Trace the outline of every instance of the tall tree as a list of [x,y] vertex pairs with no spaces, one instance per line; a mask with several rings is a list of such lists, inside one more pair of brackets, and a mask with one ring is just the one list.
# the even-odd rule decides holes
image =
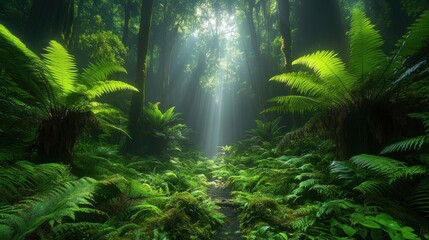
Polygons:
[[146,56],[148,51],[150,31],[152,15],[153,4],[154,0],[143,0],[141,8],[141,18],[140,22],[138,46],[137,66],[137,70],[135,82],[135,86],[140,91],[133,93],[131,101],[129,119],[129,125],[128,127],[131,138],[127,139],[125,150],[131,153],[140,154],[142,153],[142,136],[139,131],[140,127],[139,125],[141,113],[145,99],[146,71],[146,63],[147,59]]
[[280,34],[281,32],[282,42],[281,49],[284,56],[285,64],[285,70],[289,73],[292,69],[292,44],[290,20],[290,4],[289,0],[277,0],[280,26]]
[[337,0],[302,0],[300,1],[295,1],[296,13],[296,20],[297,28],[294,40],[294,58],[322,49],[334,50],[342,56],[345,56],[347,52],[347,41],[345,27],[343,24],[343,19],[341,16],[341,10]]
[[27,31],[35,48],[41,50],[51,39],[62,40],[67,43],[71,39],[74,16],[75,0],[34,0],[32,6],[29,18],[28,17]]

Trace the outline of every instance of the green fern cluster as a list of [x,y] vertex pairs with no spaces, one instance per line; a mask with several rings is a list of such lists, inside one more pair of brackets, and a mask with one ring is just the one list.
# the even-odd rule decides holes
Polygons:
[[[0,24],[0,51],[1,75],[8,92],[0,96],[10,103],[7,112],[13,112],[13,105],[26,106],[39,126],[36,141],[39,153],[45,157],[63,157],[63,153],[57,154],[53,151],[67,152],[71,151],[77,138],[86,125],[94,121],[92,114],[95,113],[104,127],[119,128],[112,123],[109,113],[115,113],[114,108],[106,104],[97,103],[96,99],[105,94],[122,90],[138,91],[135,87],[123,82],[107,79],[113,74],[127,72],[124,68],[115,64],[107,62],[98,62],[90,65],[79,74],[74,56],[69,53],[62,45],[55,41],[51,41],[45,49],[45,53],[40,57],[35,54],[7,29]],[[17,114],[18,121],[23,121],[27,116]],[[61,146],[59,142],[67,142],[65,146]],[[124,122],[123,115],[118,117]],[[50,139],[45,139],[46,135],[50,135]],[[53,136],[60,136],[56,140]],[[57,150],[50,149],[55,147]]]
[[311,70],[307,72],[292,72],[272,77],[271,80],[283,83],[296,90],[302,95],[277,96],[270,101],[280,104],[264,111],[271,111],[299,113],[321,111],[344,107],[351,104],[358,104],[364,101],[373,101],[390,92],[396,83],[389,79],[399,79],[402,65],[405,58],[415,53],[429,36],[429,11],[424,12],[410,28],[408,33],[397,42],[398,51],[392,56],[388,57],[381,49],[383,42],[380,34],[362,12],[355,10],[353,13],[349,35],[350,39],[350,59],[348,65],[341,60],[337,53],[330,51],[319,51],[299,58],[294,61],[293,65],[301,65]]

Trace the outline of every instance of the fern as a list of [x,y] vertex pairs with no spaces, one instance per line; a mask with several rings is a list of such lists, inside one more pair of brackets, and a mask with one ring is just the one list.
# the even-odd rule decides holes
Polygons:
[[358,155],[351,158],[352,163],[358,167],[369,171],[377,176],[381,176],[388,180],[389,183],[393,183],[399,179],[411,179],[416,176],[420,176],[427,173],[427,169],[422,166],[414,166],[408,167],[402,162],[392,159],[384,157],[371,155],[361,154],[363,155]]
[[85,85],[88,84],[92,86],[96,85],[96,83],[102,82],[110,76],[115,73],[125,73],[127,72],[125,68],[114,63],[105,61],[101,61],[103,62],[91,63],[90,63],[88,67],[83,69],[82,73],[79,77],[78,81],[81,85]]
[[66,223],[60,224],[54,227],[52,231],[50,239],[76,239],[78,236],[80,239],[95,240],[102,239],[115,233],[116,229],[112,227],[105,224],[100,223],[84,222],[80,222],[78,223]]
[[316,76],[306,72],[289,72],[291,73],[286,73],[272,77],[269,81],[274,81],[286,84],[292,88],[297,89],[299,93],[306,95],[313,96],[326,96],[329,92],[329,91]]
[[363,182],[354,188],[354,189],[359,191],[363,193],[364,194],[376,194],[381,195],[388,189],[390,189],[390,184],[383,179],[379,180],[368,180]]
[[32,163],[24,161],[19,161],[11,165],[3,165],[0,174],[0,189],[2,189],[2,195],[0,199],[4,198],[9,199],[13,197],[15,198],[20,195],[21,190],[33,191],[46,189],[59,182],[62,178],[66,178],[70,174],[68,166],[57,164],[46,164],[36,165]]
[[350,71],[361,78],[366,75],[374,72],[386,58],[386,56],[380,48],[383,44],[383,41],[379,32],[375,28],[375,27],[365,15],[364,13],[358,10],[354,10],[352,17],[351,29],[349,33],[350,39],[350,59],[349,63]]
[[386,147],[382,150],[380,154],[384,154],[396,152],[403,152],[413,150],[420,150],[424,143],[427,141],[428,137],[426,136],[421,136],[417,137],[408,139],[395,143],[392,144]]
[[8,239],[18,240],[25,239],[26,236],[38,230],[44,225],[48,224],[52,226],[63,221],[64,218],[68,218],[75,219],[75,212],[96,212],[90,208],[84,207],[91,204],[90,201],[95,190],[96,184],[95,180],[88,178],[83,178],[72,182],[67,182],[52,190],[49,194],[42,196],[38,196],[32,197],[12,206],[10,206],[0,210],[0,226],[3,228],[7,228],[11,229]]
[[284,113],[284,112],[299,113],[301,114],[307,112],[311,112],[322,108],[323,109],[325,105],[323,102],[315,98],[310,97],[293,95],[287,96],[281,96],[275,97],[269,100],[271,102],[275,102],[281,105],[280,106],[276,106],[265,109],[263,113],[269,112],[273,112]]
[[43,87],[46,83],[43,75],[45,73],[42,60],[33,52],[29,49],[15,36],[5,27],[0,24],[0,65],[4,68],[7,75],[11,76],[12,84],[14,83],[18,86],[20,90],[25,92],[27,98],[30,98],[39,102],[45,102],[46,96],[47,93]]
[[350,92],[356,81],[356,78],[347,71],[345,63],[339,58],[338,54],[332,51],[316,51],[318,52],[301,57],[297,59],[293,62],[294,65],[299,64],[304,65],[308,67],[313,70],[324,83],[328,89],[332,91],[331,94],[340,99],[349,99],[353,97]]
[[418,184],[411,195],[408,200],[411,207],[415,209],[419,212],[425,217],[428,218],[429,216],[429,179],[422,179]]
[[86,91],[86,94],[90,100],[95,99],[93,98],[99,97],[106,94],[123,90],[129,90],[138,92],[138,89],[126,83],[120,81],[108,80],[110,81],[99,82],[94,86]]
[[408,29],[408,33],[403,36],[396,44],[399,49],[398,57],[397,61],[397,65],[402,64],[402,62],[406,57],[416,53],[421,47],[423,42],[429,38],[429,10],[422,13],[415,23],[411,25]]
[[75,90],[75,84],[77,77],[78,70],[73,56],[68,53],[68,52],[62,45],[55,41],[50,41],[48,47],[45,49],[47,53],[43,55],[45,65],[49,71],[49,75],[53,78],[47,78],[51,81],[51,85],[54,89],[56,93],[65,96]]

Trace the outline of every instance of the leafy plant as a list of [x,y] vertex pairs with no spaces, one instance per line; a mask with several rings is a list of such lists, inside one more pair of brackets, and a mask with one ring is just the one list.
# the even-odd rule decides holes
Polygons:
[[97,211],[89,207],[97,182],[90,178],[83,178],[72,182],[68,182],[61,185],[52,190],[49,194],[40,196],[35,196],[27,199],[17,204],[5,207],[0,210],[0,235],[2,239],[21,240],[35,233],[38,235],[41,234],[44,227],[53,226],[62,222],[66,218],[74,219],[77,212],[96,213]]
[[114,73],[126,72],[123,67],[107,62],[98,62],[90,65],[79,74],[74,57],[62,46],[55,41],[51,41],[46,49],[46,53],[40,58],[30,50],[16,37],[0,24],[0,37],[1,41],[0,50],[2,52],[0,61],[7,77],[7,86],[14,91],[15,95],[8,96],[7,101],[32,106],[39,111],[32,115],[37,116],[38,128],[34,144],[41,158],[46,161],[51,159],[67,161],[71,156],[75,144],[79,136],[88,125],[97,123],[96,112],[100,118],[107,116],[101,114],[100,108],[111,109],[109,105],[101,105],[95,102],[95,99],[105,94],[121,90],[130,90],[137,91],[136,88],[123,82],[114,80],[107,80],[110,75]]
[[[391,56],[387,56],[381,49],[383,41],[379,33],[362,12],[356,9],[353,13],[349,34],[350,40],[350,59],[347,65],[334,51],[319,51],[296,59],[292,64],[307,67],[310,71],[291,72],[272,77],[271,81],[277,81],[297,90],[300,95],[279,96],[270,100],[278,105],[265,110],[265,112],[272,111],[298,113],[311,112],[316,113],[311,121],[321,128],[327,129],[335,139],[338,157],[345,159],[355,153],[371,150],[383,144],[378,136],[385,136],[393,133],[395,129],[386,129],[382,127],[390,124],[382,124],[388,120],[391,124],[397,116],[388,116],[379,114],[395,105],[390,101],[394,95],[404,84],[404,80],[418,69],[415,65],[404,69],[403,63],[406,58],[419,50],[422,44],[429,36],[429,11],[425,11],[409,29],[408,33],[397,43],[398,50]],[[360,125],[359,133],[354,126]]]
[[159,109],[159,102],[154,104],[149,102],[143,109],[142,116],[143,140],[146,147],[146,151],[150,154],[159,155],[165,152],[169,146],[169,145],[180,142],[186,138],[184,135],[186,133],[187,129],[186,125],[177,123],[180,119],[180,114],[174,112],[175,107],[172,107],[163,112]]

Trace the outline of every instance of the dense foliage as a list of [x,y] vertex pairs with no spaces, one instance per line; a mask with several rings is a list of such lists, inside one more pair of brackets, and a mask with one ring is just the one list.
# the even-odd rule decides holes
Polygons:
[[180,240],[209,239],[302,240],[313,239],[428,240],[429,233],[429,13],[427,0],[236,0],[12,0],[2,1],[0,11],[0,240],[68,240],[83,239],[106,240]]

